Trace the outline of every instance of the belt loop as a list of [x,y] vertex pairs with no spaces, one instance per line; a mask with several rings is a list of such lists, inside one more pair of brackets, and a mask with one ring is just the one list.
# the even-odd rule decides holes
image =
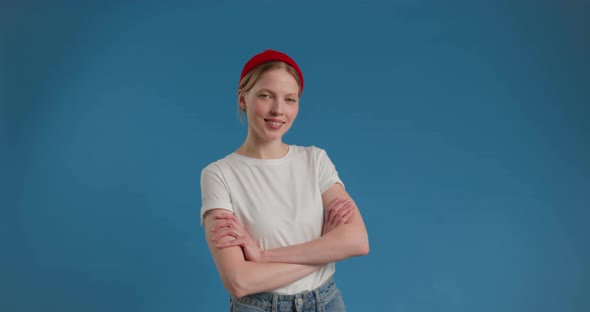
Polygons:
[[271,307],[271,311],[275,312],[278,311],[278,295],[276,294],[272,294],[272,300]]
[[320,290],[317,288],[313,290],[315,297],[315,301],[316,311],[323,312],[324,310],[323,302],[320,296]]

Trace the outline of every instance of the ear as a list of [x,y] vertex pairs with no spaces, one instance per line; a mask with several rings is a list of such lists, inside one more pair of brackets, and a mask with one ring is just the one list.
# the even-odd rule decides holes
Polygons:
[[238,92],[238,104],[241,109],[245,111],[246,111],[246,109],[245,92],[241,89],[239,89]]

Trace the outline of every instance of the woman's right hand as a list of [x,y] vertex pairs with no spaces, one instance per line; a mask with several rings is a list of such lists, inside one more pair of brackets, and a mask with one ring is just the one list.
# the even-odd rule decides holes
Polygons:
[[[241,246],[244,254],[247,261],[258,262],[262,259],[262,250],[241,224],[235,215],[230,213],[225,213],[215,217],[217,220],[214,226],[211,230],[214,234],[212,240],[216,245],[217,248],[221,249],[234,246]],[[222,242],[219,242],[220,239],[227,236],[233,237],[235,239]]]
[[328,204],[325,212],[325,216],[322,234],[323,235],[329,232],[339,226],[348,222],[348,221],[352,215],[355,203],[350,200],[345,200],[340,198],[336,198]]

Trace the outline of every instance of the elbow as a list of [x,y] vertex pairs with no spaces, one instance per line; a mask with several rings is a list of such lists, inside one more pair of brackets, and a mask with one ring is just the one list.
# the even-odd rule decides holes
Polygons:
[[235,298],[239,298],[250,294],[243,284],[239,279],[234,277],[232,278],[227,277],[223,279],[223,283],[225,288],[230,294],[232,296]]
[[245,291],[238,287],[226,287],[227,291],[229,292],[232,297],[236,298],[240,298],[244,296],[248,295]]
[[355,256],[364,256],[369,254],[370,247],[369,246],[369,241],[367,236],[363,236],[358,238],[355,244],[356,248]]
[[244,296],[248,294],[240,287],[234,283],[230,282],[228,283],[224,283],[224,286],[231,296],[235,298],[239,298]]
[[351,235],[346,238],[348,251],[347,257],[351,257],[362,256],[368,255],[369,251],[369,241],[367,235],[360,235]]
[[368,239],[365,239],[358,244],[358,256],[364,256],[369,254],[369,250],[370,250]]
[[369,250],[370,250],[368,239],[364,244],[361,249],[361,255],[364,256],[369,254]]

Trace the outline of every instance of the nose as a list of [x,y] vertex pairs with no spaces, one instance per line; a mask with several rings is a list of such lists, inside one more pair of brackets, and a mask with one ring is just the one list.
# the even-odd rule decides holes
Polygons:
[[285,104],[284,101],[279,98],[275,98],[273,101],[270,112],[273,115],[282,115],[283,105]]

